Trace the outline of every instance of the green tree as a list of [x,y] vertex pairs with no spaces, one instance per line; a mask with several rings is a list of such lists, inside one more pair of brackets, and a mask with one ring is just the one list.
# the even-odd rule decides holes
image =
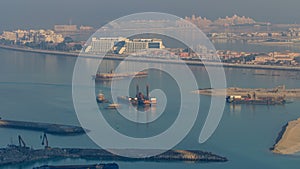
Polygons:
[[70,43],[75,41],[70,37],[65,37],[63,42],[66,43]]

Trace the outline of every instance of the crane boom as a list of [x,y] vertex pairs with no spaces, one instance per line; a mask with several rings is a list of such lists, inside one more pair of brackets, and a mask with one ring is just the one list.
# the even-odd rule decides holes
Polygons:
[[24,141],[20,135],[18,135],[19,145],[19,147],[26,147],[26,145]]
[[48,145],[48,139],[46,133],[44,133],[42,141],[42,145],[45,145],[45,149],[46,148],[50,147]]

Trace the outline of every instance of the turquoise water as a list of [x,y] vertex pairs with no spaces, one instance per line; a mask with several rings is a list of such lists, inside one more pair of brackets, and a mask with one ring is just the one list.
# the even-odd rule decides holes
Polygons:
[[[201,105],[198,118],[194,127],[188,135],[176,148],[183,149],[197,149],[209,151],[226,157],[230,160],[225,163],[186,163],[174,162],[170,163],[162,162],[117,162],[121,169],[159,168],[174,169],[189,168],[193,169],[200,168],[227,169],[238,168],[272,168],[279,169],[284,168],[295,169],[299,167],[300,161],[299,156],[289,156],[275,155],[269,151],[282,127],[289,121],[300,117],[299,107],[300,101],[296,100],[292,103],[282,106],[262,106],[245,105],[233,107],[226,105],[221,123],[212,137],[203,144],[198,144],[198,138],[210,104],[210,97],[201,96]],[[0,117],[7,119],[59,123],[75,125],[79,125],[73,106],[71,86],[72,74],[76,58],[10,51],[0,49]],[[245,87],[273,87],[284,84],[289,88],[300,87],[300,72],[294,72],[225,68],[228,86]],[[168,127],[176,117],[176,106],[169,106],[166,110],[166,115],[159,119],[158,124],[152,123],[147,126],[143,125],[125,124],[116,112],[111,110],[107,112],[107,118],[113,120],[109,123],[121,132],[136,136],[141,136],[145,133],[152,135]],[[17,135],[21,134],[27,144],[35,148],[42,148],[40,137],[42,133],[38,132],[0,128],[1,137],[0,146],[4,147],[11,142],[17,144]],[[147,79],[138,79],[141,86],[151,81],[150,85],[152,89],[157,88],[165,89],[170,96],[170,105],[176,105],[178,94],[171,78],[165,74],[157,74],[160,72],[152,71]],[[86,135],[65,137],[48,135],[50,147],[79,147],[98,148]],[[45,164],[68,164],[99,163],[100,161],[73,159],[54,160],[8,166],[2,168],[19,168],[26,169]],[[194,66],[190,68],[194,73],[201,88],[209,87],[208,78],[204,68]],[[96,83],[97,90],[109,92],[108,83]],[[114,65],[117,63],[109,61],[107,65]],[[275,73],[280,76],[267,76]]]

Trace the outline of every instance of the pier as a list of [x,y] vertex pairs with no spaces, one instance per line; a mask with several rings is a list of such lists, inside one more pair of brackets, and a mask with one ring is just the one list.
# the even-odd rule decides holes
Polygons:
[[81,127],[68,125],[56,124],[47,123],[31,122],[20,121],[6,120],[0,119],[0,127],[5,128],[10,128],[26,130],[40,131],[46,133],[57,135],[75,135],[84,134],[85,132],[85,130]]
[[62,165],[58,166],[50,165],[46,165],[38,167],[32,168],[35,169],[119,169],[119,168],[118,164],[114,163],[109,163],[105,164],[100,164],[84,165]]

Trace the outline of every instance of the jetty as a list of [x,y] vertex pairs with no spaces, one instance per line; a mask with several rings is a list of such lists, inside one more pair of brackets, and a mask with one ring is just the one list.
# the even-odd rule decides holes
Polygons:
[[114,163],[102,163],[100,164],[83,165],[62,165],[58,166],[50,165],[44,165],[39,167],[35,167],[32,169],[119,169],[119,168],[118,164]]
[[57,135],[75,135],[84,134],[86,130],[81,127],[68,125],[56,124],[46,123],[34,122],[16,121],[10,120],[6,120],[0,119],[0,127],[5,128],[10,128],[26,130],[40,131],[46,133]]
[[279,134],[275,144],[274,145],[271,149],[272,152],[277,154],[290,155],[300,152],[300,117],[299,119],[288,122],[285,126],[283,126],[282,130]]
[[[90,149],[68,148],[55,148],[45,147],[45,149],[34,149],[26,147],[20,146],[8,146],[10,147],[0,149],[0,166],[19,163],[30,162],[34,162],[40,160],[63,159],[67,158],[71,158],[90,159],[104,161],[102,160],[113,161],[168,161],[181,162],[179,161],[188,162],[224,162],[228,161],[227,158],[208,152],[197,150],[170,150],[162,154],[156,156],[143,158],[131,158],[119,156],[102,149]],[[145,151],[146,152],[151,150],[125,150],[131,152],[136,151],[141,152]]]

